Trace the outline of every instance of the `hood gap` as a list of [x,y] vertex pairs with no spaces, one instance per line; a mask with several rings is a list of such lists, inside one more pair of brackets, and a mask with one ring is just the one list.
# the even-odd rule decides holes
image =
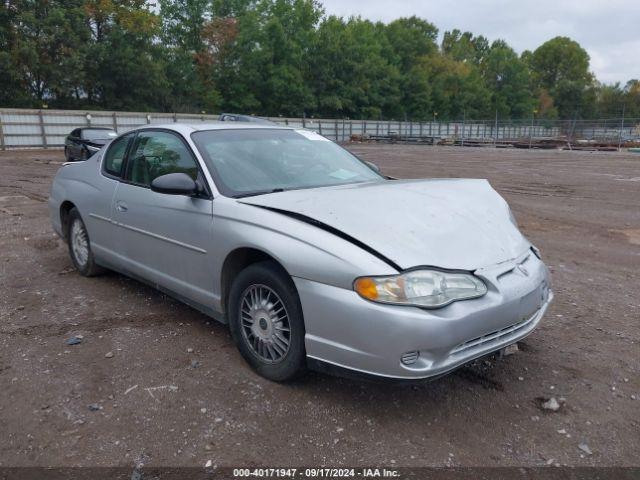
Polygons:
[[382,254],[361,241],[333,227],[322,222],[302,214],[272,207],[253,204],[246,202],[240,202],[242,203],[267,210],[284,215],[289,217],[314,226],[334,235],[347,241],[376,257],[399,272],[404,270],[392,260]]

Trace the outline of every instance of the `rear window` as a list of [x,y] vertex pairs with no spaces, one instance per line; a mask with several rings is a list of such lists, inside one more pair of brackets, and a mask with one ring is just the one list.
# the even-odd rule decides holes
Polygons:
[[103,169],[107,174],[118,177],[122,177],[122,169],[127,149],[131,140],[136,135],[132,133],[123,136],[113,141],[105,154],[103,162]]

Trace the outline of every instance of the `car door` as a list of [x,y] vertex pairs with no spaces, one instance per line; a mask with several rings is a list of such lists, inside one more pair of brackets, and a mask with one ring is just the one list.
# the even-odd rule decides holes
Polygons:
[[117,269],[121,264],[116,241],[116,228],[112,221],[112,213],[113,199],[118,186],[124,174],[124,168],[126,155],[135,137],[135,133],[128,133],[118,138],[112,142],[98,161],[100,166],[100,171],[93,186],[95,190],[91,195],[87,195],[83,204],[83,211],[85,223],[90,232],[91,246],[94,253],[99,261],[105,262]]
[[127,159],[125,178],[117,187],[112,208],[112,214],[117,230],[118,249],[127,265],[127,270],[202,305],[211,305],[214,299],[212,293],[213,279],[210,259],[212,222],[212,197],[209,193],[195,196],[161,194],[150,190],[150,184],[155,178],[168,173],[183,172],[205,184],[199,165],[189,146],[179,134],[164,130],[143,130],[138,133]]

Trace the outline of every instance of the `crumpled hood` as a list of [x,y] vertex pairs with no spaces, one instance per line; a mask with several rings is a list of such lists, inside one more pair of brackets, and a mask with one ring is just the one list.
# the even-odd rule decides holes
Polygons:
[[511,221],[507,204],[486,180],[464,179],[429,180],[401,180],[287,191],[242,199],[242,203],[290,212],[321,222],[362,242],[404,269],[419,266],[434,266],[449,269],[473,270],[507,261],[517,257],[531,246]]

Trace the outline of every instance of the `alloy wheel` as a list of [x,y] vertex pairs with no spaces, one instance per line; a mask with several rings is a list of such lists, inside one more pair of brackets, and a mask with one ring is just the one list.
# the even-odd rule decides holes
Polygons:
[[71,229],[71,239],[70,237],[72,251],[77,262],[80,266],[86,265],[89,255],[89,245],[86,231],[82,223],[79,219],[74,219]]
[[240,299],[240,310],[242,334],[247,344],[255,355],[264,363],[276,363],[283,359],[289,350],[291,336],[289,317],[284,303],[274,290],[265,285],[251,285],[243,293]]

